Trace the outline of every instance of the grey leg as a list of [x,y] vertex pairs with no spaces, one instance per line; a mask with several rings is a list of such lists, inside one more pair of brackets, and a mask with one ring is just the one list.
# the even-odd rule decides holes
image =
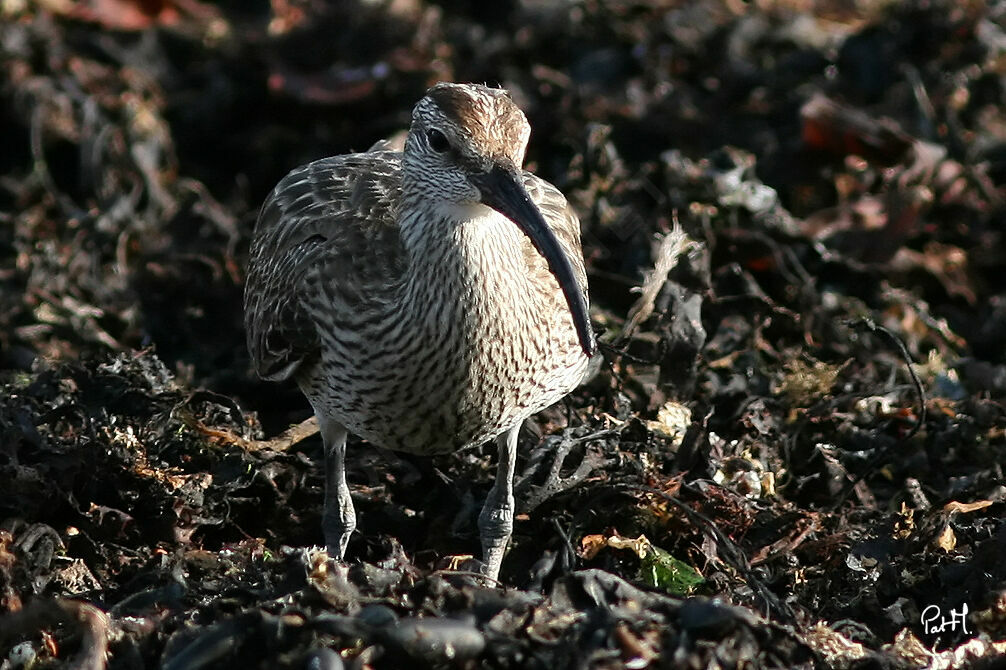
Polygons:
[[355,511],[345,476],[345,454],[347,431],[342,425],[318,414],[318,420],[323,440],[325,457],[325,477],[323,523],[323,531],[329,555],[338,560],[342,560],[350,537],[356,526]]
[[494,580],[498,579],[504,553],[512,533],[515,505],[513,493],[513,481],[517,448],[517,440],[520,428],[519,424],[497,438],[499,461],[496,479],[478,519],[478,524],[483,550],[483,557],[486,564],[485,575]]

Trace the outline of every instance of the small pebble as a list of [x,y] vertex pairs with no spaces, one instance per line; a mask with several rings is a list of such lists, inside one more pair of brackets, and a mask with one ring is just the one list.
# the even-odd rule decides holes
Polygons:
[[686,600],[682,605],[679,612],[679,619],[681,626],[700,639],[720,639],[736,625],[736,617],[730,609],[725,607],[714,599],[692,598]]
[[20,668],[29,666],[35,662],[37,655],[32,642],[23,642],[14,646],[10,651],[8,655],[8,660],[12,669]]
[[361,609],[357,616],[358,621],[374,628],[378,628],[394,624],[398,619],[398,615],[389,607],[382,605],[369,605]]
[[331,649],[327,648],[321,648],[314,651],[306,657],[305,670],[344,670],[344,664],[340,655]]
[[385,639],[389,646],[396,647],[409,656],[435,664],[447,661],[466,660],[475,657],[481,653],[485,646],[485,637],[472,623],[453,619],[408,617],[402,619],[394,626],[387,629]]

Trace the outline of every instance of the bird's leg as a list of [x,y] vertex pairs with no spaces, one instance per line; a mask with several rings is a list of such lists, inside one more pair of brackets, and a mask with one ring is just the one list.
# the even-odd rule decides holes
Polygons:
[[498,579],[504,553],[512,533],[515,505],[513,490],[513,481],[520,424],[497,438],[499,460],[496,479],[478,519],[486,576],[494,580]]
[[323,440],[325,463],[324,507],[322,521],[323,531],[329,555],[338,560],[342,560],[350,537],[356,526],[356,516],[345,474],[345,455],[347,431],[341,424],[317,414]]

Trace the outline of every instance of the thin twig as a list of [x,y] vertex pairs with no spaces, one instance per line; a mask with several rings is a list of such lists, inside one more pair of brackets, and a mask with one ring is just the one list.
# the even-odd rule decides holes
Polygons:
[[918,420],[909,432],[893,444],[883,448],[870,460],[865,468],[849,483],[845,487],[832,506],[832,510],[837,509],[843,505],[851,493],[877,466],[891,451],[896,446],[907,441],[917,434],[925,423],[927,418],[926,397],[923,385],[913,367],[914,362],[904,342],[897,334],[867,318],[844,321],[848,327],[864,329],[874,333],[879,333],[885,336],[897,346],[905,362],[915,390],[919,407]]

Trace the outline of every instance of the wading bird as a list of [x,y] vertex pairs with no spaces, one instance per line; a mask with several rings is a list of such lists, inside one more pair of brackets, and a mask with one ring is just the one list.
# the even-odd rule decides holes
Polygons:
[[577,218],[561,192],[522,167],[531,127],[506,91],[473,84],[439,84],[416,104],[403,152],[373,151],[322,159],[291,171],[275,188],[262,207],[254,235],[245,294],[245,320],[249,347],[257,373],[267,380],[295,379],[317,415],[325,451],[324,535],[330,555],[342,560],[356,520],[343,465],[348,432],[381,447],[420,454],[445,453],[497,439],[499,455],[498,474],[478,520],[487,576],[496,580],[512,530],[514,513],[513,481],[518,432],[525,419],[566,395],[583,380],[595,343],[589,320],[587,287]]

